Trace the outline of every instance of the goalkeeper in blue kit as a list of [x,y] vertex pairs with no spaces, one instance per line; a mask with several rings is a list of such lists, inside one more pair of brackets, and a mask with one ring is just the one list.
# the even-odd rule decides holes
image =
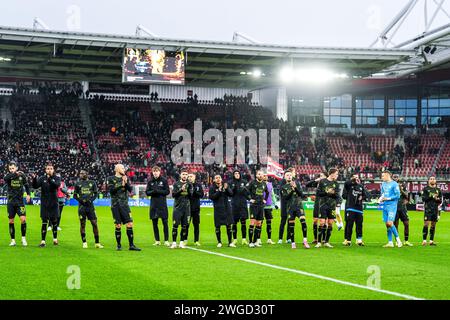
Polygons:
[[401,241],[397,230],[394,224],[397,212],[397,204],[400,197],[400,189],[398,183],[392,179],[392,173],[389,171],[385,171],[381,173],[383,182],[381,188],[381,196],[378,201],[383,207],[383,221],[385,222],[387,230],[388,243],[382,247],[389,248],[394,247],[393,240],[393,235],[395,236],[398,248],[403,246]]

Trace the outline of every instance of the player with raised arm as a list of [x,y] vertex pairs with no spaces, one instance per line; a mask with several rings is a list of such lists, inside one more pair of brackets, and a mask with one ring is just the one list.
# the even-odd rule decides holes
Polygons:
[[133,220],[131,216],[131,210],[128,203],[128,193],[132,191],[132,187],[129,183],[123,164],[116,164],[114,169],[115,175],[111,176],[107,179],[107,188],[111,198],[111,209],[115,226],[115,236],[117,244],[117,250],[122,251],[121,239],[122,229],[122,225],[126,224],[126,231],[129,243],[129,250],[134,251],[142,251],[134,243]]
[[398,232],[394,224],[395,219],[397,212],[397,204],[400,197],[400,190],[397,182],[392,180],[392,173],[386,170],[382,172],[382,178],[383,182],[381,188],[381,195],[378,201],[383,207],[383,221],[385,222],[387,230],[388,243],[382,247],[389,248],[394,247],[392,234],[395,236],[398,248],[403,246],[403,245],[399,237]]
[[339,172],[335,167],[328,170],[328,176],[326,179],[322,179],[319,183],[317,193],[320,197],[319,204],[319,223],[318,242],[315,247],[318,248],[322,247],[322,241],[324,242],[323,246],[330,248],[334,248],[329,242],[332,232],[333,224],[336,217],[336,208],[340,206],[341,200],[339,186],[336,180],[337,180]]
[[428,184],[422,191],[421,196],[424,203],[424,217],[423,236],[423,240],[422,245],[427,245],[427,240],[428,231],[429,229],[430,239],[429,245],[434,246],[436,245],[434,241],[435,232],[436,224],[439,220],[439,207],[442,202],[442,193],[439,187],[437,187],[436,179],[435,175],[428,178]]
[[356,244],[359,246],[364,246],[363,238],[363,212],[364,206],[363,201],[367,201],[370,199],[370,195],[361,182],[358,174],[353,174],[350,180],[346,182],[342,194],[342,198],[346,200],[345,207],[345,219],[346,223],[345,228],[345,239],[342,245],[350,246],[353,232],[353,225],[356,224]]
[[93,202],[97,198],[98,194],[98,190],[97,185],[93,180],[88,179],[88,172],[85,170],[80,170],[79,176],[79,180],[76,182],[74,190],[74,199],[78,201],[79,204],[78,209],[78,213],[80,221],[80,233],[82,241],[82,247],[86,249],[88,246],[86,239],[86,220],[89,220],[92,226],[95,242],[95,248],[103,249],[103,245],[100,244],[99,237],[99,232],[96,213]]
[[158,220],[161,219],[163,224],[164,241],[164,245],[170,246],[169,239],[168,214],[167,201],[167,197],[170,193],[169,185],[166,178],[161,176],[161,168],[155,165],[152,169],[152,178],[148,182],[146,188],[146,195],[151,197],[150,210],[149,214],[152,221],[155,240],[154,246],[158,246],[161,245],[158,224]]
[[57,225],[59,214],[59,210],[57,192],[58,188],[60,187],[61,181],[60,177],[55,174],[54,166],[50,163],[48,163],[45,168],[45,175],[39,177],[35,174],[32,175],[32,187],[35,189],[41,188],[41,199],[40,216],[42,221],[41,234],[41,242],[39,247],[45,247],[46,245],[47,224],[50,222],[52,224],[53,242],[54,245],[58,245],[57,232]]
[[303,236],[303,246],[307,249],[311,248],[310,247],[307,240],[307,227],[305,213],[303,207],[303,194],[301,186],[299,182],[293,179],[292,174],[289,170],[285,174],[285,178],[286,184],[281,187],[281,193],[286,201],[287,209],[288,216],[289,236],[291,240],[291,245],[292,249],[296,249],[295,236],[295,219],[299,218],[301,225]]
[[30,190],[27,178],[22,171],[18,171],[18,166],[14,161],[8,164],[8,173],[4,176],[4,180],[7,187],[7,210],[9,221],[9,230],[11,239],[10,246],[16,246],[15,235],[15,227],[14,223],[16,214],[19,217],[21,224],[22,246],[27,246],[26,235],[26,211],[23,198],[24,189],[26,193],[26,202],[30,203]]
[[318,177],[314,180],[308,182],[305,186],[307,188],[316,188],[316,189],[313,212],[313,231],[314,239],[312,243],[313,245],[317,244],[318,240],[318,235],[319,213],[319,207],[320,197],[317,192],[317,188],[320,181],[327,178],[327,172],[321,172]]

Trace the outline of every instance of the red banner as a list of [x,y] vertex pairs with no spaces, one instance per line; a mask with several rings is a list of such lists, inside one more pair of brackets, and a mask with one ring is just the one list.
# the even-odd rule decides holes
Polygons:
[[280,180],[283,179],[284,170],[282,165],[272,160],[271,157],[268,157],[267,162],[267,175],[271,177],[275,177],[275,178]]

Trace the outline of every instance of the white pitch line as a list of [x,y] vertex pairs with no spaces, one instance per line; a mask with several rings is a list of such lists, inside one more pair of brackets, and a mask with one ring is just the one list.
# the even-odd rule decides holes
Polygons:
[[310,277],[317,278],[323,280],[334,282],[340,284],[368,290],[386,294],[403,298],[410,300],[425,300],[424,298],[420,298],[396,292],[380,289],[372,287],[349,282],[315,274],[299,270],[283,267],[266,263],[248,259],[215,252],[191,247],[187,247],[188,249],[209,254],[223,257],[241,261],[249,263],[263,266],[271,268],[290,272]]

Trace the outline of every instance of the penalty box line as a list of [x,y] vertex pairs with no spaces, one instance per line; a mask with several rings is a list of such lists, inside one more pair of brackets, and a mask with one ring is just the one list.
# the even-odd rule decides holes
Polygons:
[[187,247],[188,249],[209,254],[227,258],[245,262],[262,266],[294,273],[299,274],[310,277],[332,282],[344,285],[358,288],[363,289],[394,296],[410,300],[425,300],[425,299],[412,296],[396,292],[380,289],[373,287],[358,284],[337,279],[307,272],[295,269],[288,268],[258,261],[224,254],[202,249]]

